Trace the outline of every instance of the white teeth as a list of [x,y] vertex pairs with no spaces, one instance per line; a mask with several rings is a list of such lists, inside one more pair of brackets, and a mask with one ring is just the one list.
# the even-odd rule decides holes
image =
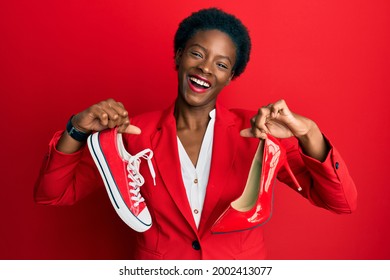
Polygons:
[[190,80],[196,83],[201,86],[208,88],[210,87],[210,84],[206,82],[201,80],[194,77],[190,77]]

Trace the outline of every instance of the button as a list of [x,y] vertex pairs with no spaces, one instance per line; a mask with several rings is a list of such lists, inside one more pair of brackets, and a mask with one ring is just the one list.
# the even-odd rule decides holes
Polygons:
[[200,212],[196,209],[195,209],[192,211],[196,214],[198,214]]
[[198,179],[194,179],[194,184],[197,184],[198,183]]
[[339,169],[339,162],[336,162],[335,165],[336,170]]
[[196,240],[192,242],[192,248],[195,250],[200,250],[201,248],[199,242]]

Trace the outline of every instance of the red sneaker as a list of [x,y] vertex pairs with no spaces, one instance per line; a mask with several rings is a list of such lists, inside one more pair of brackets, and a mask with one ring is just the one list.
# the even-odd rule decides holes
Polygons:
[[140,188],[144,183],[144,179],[139,172],[140,163],[142,158],[146,159],[155,185],[155,174],[151,160],[153,153],[150,149],[146,149],[133,156],[128,153],[124,147],[121,133],[117,133],[117,129],[107,129],[96,133],[89,136],[87,143],[91,154],[104,182],[108,195],[113,206],[120,218],[130,227],[136,231],[143,232],[149,229],[152,225],[152,220],[146,204],[140,192]]

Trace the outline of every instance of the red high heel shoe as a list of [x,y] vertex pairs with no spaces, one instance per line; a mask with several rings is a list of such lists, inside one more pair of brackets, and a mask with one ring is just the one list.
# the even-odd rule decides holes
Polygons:
[[294,182],[299,192],[302,189],[292,172],[286,159],[286,154],[285,150],[273,136],[268,135],[267,139],[260,141],[259,145],[252,163],[245,188],[241,196],[232,202],[222,215],[220,216],[211,228],[212,233],[223,233],[246,230],[262,225],[270,219],[272,210],[274,183],[279,169],[284,165]]

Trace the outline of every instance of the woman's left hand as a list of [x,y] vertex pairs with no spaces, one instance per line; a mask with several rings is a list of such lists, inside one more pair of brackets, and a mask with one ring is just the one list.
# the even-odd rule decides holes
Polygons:
[[314,124],[314,122],[307,118],[291,112],[284,100],[280,100],[276,102],[263,107],[259,109],[257,114],[251,120],[251,128],[248,128],[241,131],[241,136],[246,137],[253,137],[265,139],[267,137],[266,134],[270,134],[278,138],[286,138],[294,136],[298,138],[302,137],[308,134]]
[[328,153],[329,148],[320,130],[314,121],[294,113],[290,111],[285,101],[283,99],[261,108],[258,110],[258,114],[251,119],[251,128],[244,129],[240,133],[241,136],[246,137],[254,137],[263,139],[267,139],[267,134],[270,134],[278,138],[296,137],[301,145],[303,152],[307,155],[320,161],[324,161]]

